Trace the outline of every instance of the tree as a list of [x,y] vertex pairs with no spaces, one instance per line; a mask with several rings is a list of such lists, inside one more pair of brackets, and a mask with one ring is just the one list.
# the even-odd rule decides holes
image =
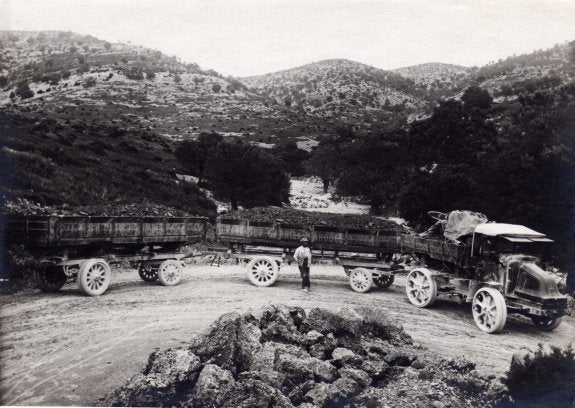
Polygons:
[[269,152],[278,159],[282,161],[285,169],[291,176],[299,177],[305,175],[305,168],[303,163],[311,157],[310,153],[304,150],[298,148],[296,142],[290,142],[284,145],[274,146]]
[[399,129],[392,129],[351,142],[342,153],[343,169],[337,183],[337,191],[344,195],[359,195],[369,200],[372,214],[380,215],[383,205],[394,203],[402,186],[403,178],[407,171],[405,162],[406,150],[406,137],[405,132]]
[[324,193],[327,193],[330,183],[333,183],[339,174],[340,166],[340,154],[336,147],[332,145],[325,146],[321,146],[314,151],[310,159],[305,162],[305,167],[308,173],[318,177],[322,180]]
[[493,102],[493,100],[488,91],[476,86],[472,86],[467,88],[461,98],[466,108],[474,108],[482,110],[485,110],[490,108]]
[[280,163],[271,155],[258,147],[238,141],[233,143],[222,142],[215,149],[211,150],[206,160],[205,175],[215,195],[230,200],[232,209],[236,210],[240,204],[249,207],[261,205],[279,205],[289,200],[289,178],[282,168]]
[[215,93],[219,93],[221,90],[221,85],[217,83],[216,83],[212,85],[212,91]]
[[223,137],[219,134],[215,132],[211,133],[203,132],[199,135],[197,140],[188,140],[181,143],[177,148],[175,152],[176,157],[186,168],[191,174],[202,179],[204,174],[204,170],[207,158],[213,149],[214,149],[223,141]]

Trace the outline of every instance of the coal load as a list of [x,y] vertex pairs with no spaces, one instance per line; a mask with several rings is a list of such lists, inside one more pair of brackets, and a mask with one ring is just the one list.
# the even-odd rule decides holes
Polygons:
[[445,360],[413,344],[411,337],[384,313],[376,310],[343,308],[336,311],[314,308],[307,315],[303,308],[269,304],[259,313],[229,313],[222,316],[187,347],[152,353],[145,369],[116,391],[109,403],[115,406],[272,407],[286,408],[391,406],[470,407],[490,404],[493,384],[476,373],[473,364],[463,360]]
[[256,207],[227,213],[221,216],[221,218],[230,219],[246,219],[251,221],[276,223],[293,225],[310,226],[316,225],[321,226],[331,226],[345,228],[358,229],[402,230],[406,228],[393,221],[381,218],[358,214],[343,214],[319,212],[306,211],[287,208],[273,207]]

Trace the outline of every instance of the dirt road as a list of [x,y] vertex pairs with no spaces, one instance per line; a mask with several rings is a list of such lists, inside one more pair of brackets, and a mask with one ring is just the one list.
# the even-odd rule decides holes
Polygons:
[[538,342],[564,345],[575,340],[575,319],[568,317],[554,333],[547,333],[536,330],[527,318],[510,316],[505,330],[496,336],[481,333],[473,323],[469,306],[460,306],[451,302],[441,301],[431,309],[416,309],[406,299],[401,278],[389,289],[376,289],[362,295],[350,290],[341,267],[317,265],[312,268],[312,293],[301,293],[298,271],[293,265],[284,269],[276,284],[269,288],[257,288],[248,283],[241,267],[225,265],[219,268],[206,266],[188,266],[185,271],[185,280],[177,287],[167,287],[142,282],[134,270],[114,273],[110,290],[101,297],[85,297],[73,284],[54,295],[37,292],[2,297],[0,301],[2,323],[0,339],[0,394],[4,405],[92,405],[105,404],[104,396],[145,367],[149,353],[156,348],[163,349],[182,345],[223,313],[256,309],[271,302],[302,306],[307,310],[313,307],[366,306],[382,308],[399,321],[417,342],[446,356],[463,356],[477,363],[479,370],[497,375],[502,375],[508,366],[512,353],[522,347],[536,348]]

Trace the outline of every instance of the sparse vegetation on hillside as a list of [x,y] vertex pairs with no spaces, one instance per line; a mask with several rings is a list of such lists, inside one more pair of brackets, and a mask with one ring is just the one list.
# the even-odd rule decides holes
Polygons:
[[166,205],[184,210],[190,214],[215,216],[215,205],[193,183],[177,181],[176,173],[180,167],[171,152],[171,141],[151,132],[137,132],[100,124],[93,124],[80,120],[67,122],[31,114],[1,112],[0,117],[0,132],[2,136],[0,143],[0,188],[4,200],[24,198],[42,205],[57,205],[84,206],[147,202]]

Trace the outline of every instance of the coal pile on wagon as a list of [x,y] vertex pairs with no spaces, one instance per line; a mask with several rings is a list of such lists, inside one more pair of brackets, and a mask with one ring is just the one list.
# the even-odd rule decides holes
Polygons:
[[406,230],[406,227],[400,225],[393,221],[381,218],[358,214],[343,214],[320,212],[305,211],[288,208],[272,207],[255,207],[257,208],[246,209],[223,214],[220,218],[231,219],[246,219],[250,221],[264,222],[308,226],[317,225],[336,226],[344,228],[366,229],[401,230]]
[[271,304],[258,313],[229,313],[222,316],[187,347],[152,353],[145,369],[116,391],[110,403],[115,406],[267,407],[322,407],[393,406],[468,407],[491,404],[494,384],[476,373],[473,364],[463,360],[445,360],[415,345],[407,333],[384,314],[375,310],[343,308],[337,311],[315,308],[307,314],[302,308]]

